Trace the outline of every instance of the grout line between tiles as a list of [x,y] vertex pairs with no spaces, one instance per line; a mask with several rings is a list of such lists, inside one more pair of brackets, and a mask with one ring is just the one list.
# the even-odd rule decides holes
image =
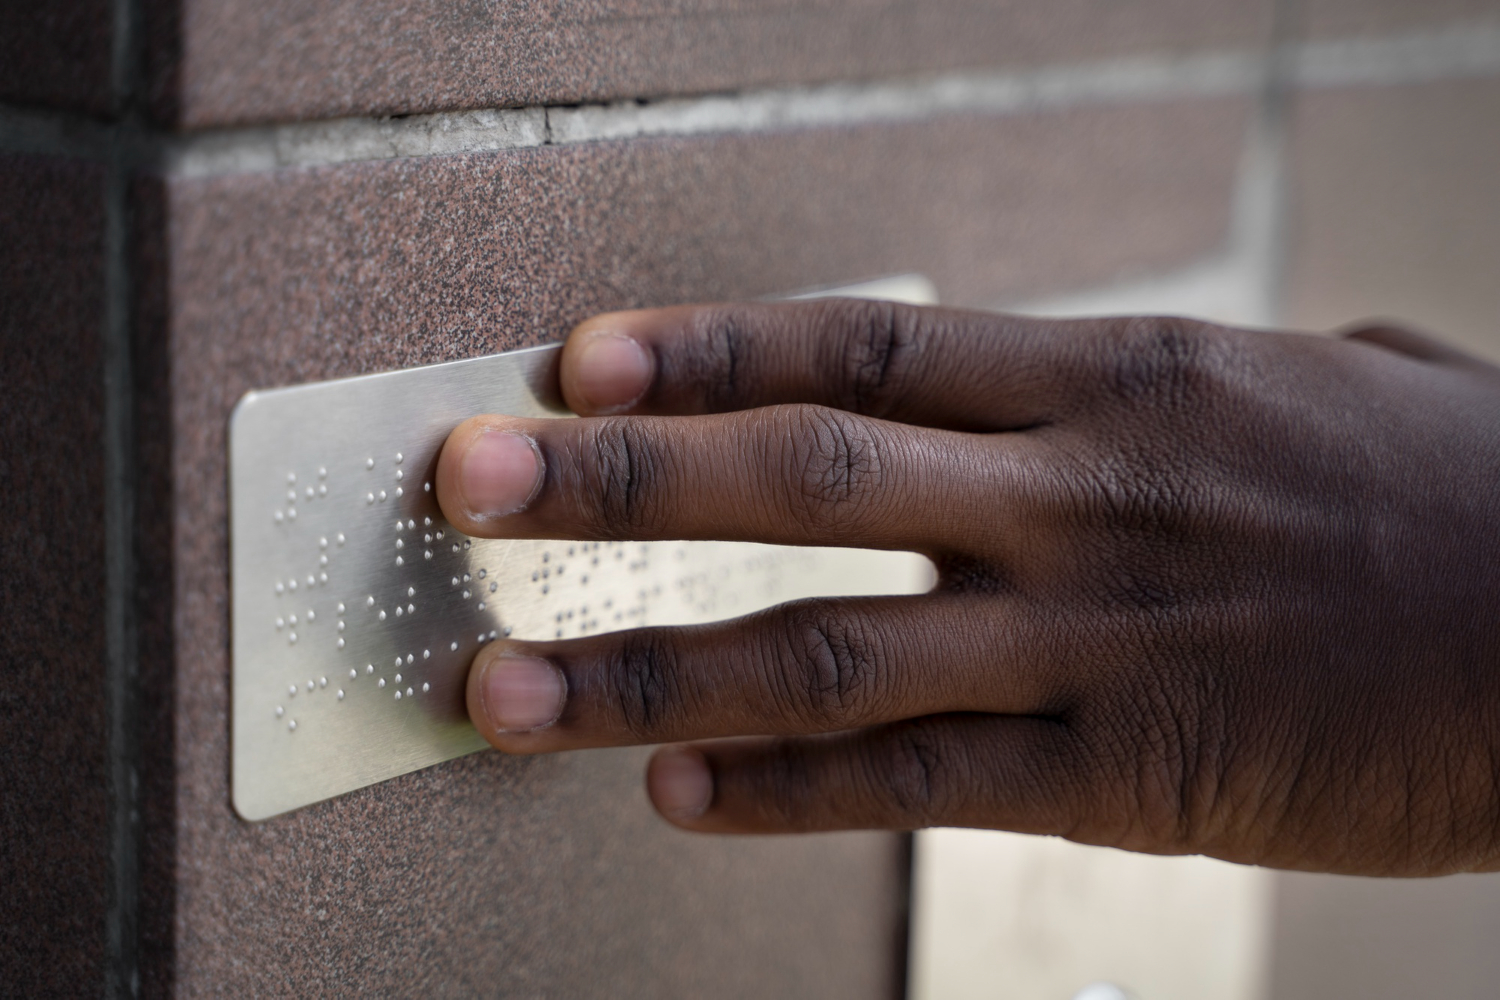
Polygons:
[[139,884],[140,862],[138,678],[139,674],[136,525],[137,495],[132,313],[134,291],[131,258],[132,219],[130,189],[134,168],[135,135],[140,128],[137,100],[141,67],[138,0],[112,0],[114,39],[112,85],[117,120],[106,134],[105,231],[105,290],[103,342],[106,698],[108,705],[108,751],[110,794],[109,832],[110,888],[105,924],[105,960],[103,994],[111,999],[139,996]]
[[[1265,88],[1266,50],[1256,49],[1175,57],[1140,57],[1007,73],[969,72],[924,77],[753,90],[729,94],[585,105],[487,109],[387,117],[352,118],[220,129],[180,135],[142,133],[128,151],[136,166],[181,177],[203,177],[359,161],[431,156],[656,136],[750,133],[784,129],[918,121],[963,114],[1002,115],[1114,103],[1257,94]],[[1500,74],[1500,19],[1486,18],[1398,36],[1294,43],[1272,42],[1294,71],[1285,85],[1308,89],[1396,84]],[[0,149],[102,159],[109,146],[109,127],[85,119],[0,107]]]

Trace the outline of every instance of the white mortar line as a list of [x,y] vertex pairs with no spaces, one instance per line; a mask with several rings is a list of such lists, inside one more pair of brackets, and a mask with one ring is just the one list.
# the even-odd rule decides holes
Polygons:
[[1443,28],[1395,37],[1304,43],[1293,50],[1295,65],[1293,83],[1299,88],[1323,88],[1356,85],[1392,85],[1500,74],[1500,17],[1447,25]]
[[[138,154],[139,160],[175,176],[204,177],[346,162],[478,152],[638,137],[760,132],[779,129],[920,121],[965,113],[992,116],[1104,104],[1255,94],[1263,84],[1268,54],[1260,48],[1176,57],[1144,57],[1014,72],[967,72],[907,79],[754,90],[733,94],[597,105],[443,112],[392,118],[351,118],[154,137]],[[1288,46],[1298,88],[1396,84],[1500,74],[1500,19],[1488,18],[1395,37],[1334,40]],[[100,159],[110,127],[85,120],[0,107],[0,148]]]

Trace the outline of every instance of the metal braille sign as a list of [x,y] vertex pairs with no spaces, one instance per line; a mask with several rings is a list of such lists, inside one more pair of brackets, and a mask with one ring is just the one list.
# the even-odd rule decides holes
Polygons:
[[695,623],[733,617],[799,597],[918,592],[929,584],[931,565],[916,554],[716,542],[619,543],[493,540],[466,537],[445,522],[432,491],[436,457],[449,431],[468,416],[489,412],[528,417],[567,417],[555,389],[558,348],[552,346],[401,371],[251,393],[235,409],[230,428],[233,672],[233,805],[243,818],[257,821],[485,747],[464,713],[464,686],[469,663],[481,645],[503,636],[549,641],[647,625]]

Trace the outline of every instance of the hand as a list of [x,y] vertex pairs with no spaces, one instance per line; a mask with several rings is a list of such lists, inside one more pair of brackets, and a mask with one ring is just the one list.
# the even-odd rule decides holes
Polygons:
[[648,768],[649,795],[671,822],[698,831],[765,832],[956,825],[1061,835],[1079,842],[1301,869],[1408,876],[1500,868],[1500,370],[1411,334],[1373,328],[1344,339],[1252,332],[1164,318],[1063,322],[837,300],[811,303],[689,307],[598,316],[576,329],[562,354],[562,390],[581,420],[472,419],[453,432],[438,463],[438,497],[449,520],[473,536],[581,539],[717,539],[916,550],[933,559],[940,582],[925,596],[801,601],[720,625],[630,631],[554,643],[496,642],[478,654],[467,689],[472,719],[490,742],[510,754],[708,739],[659,751]]

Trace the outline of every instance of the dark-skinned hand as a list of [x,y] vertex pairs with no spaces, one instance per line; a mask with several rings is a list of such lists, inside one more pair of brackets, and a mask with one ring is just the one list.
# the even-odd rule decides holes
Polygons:
[[438,497],[451,523],[474,536],[595,540],[715,539],[914,550],[933,560],[939,581],[927,595],[801,601],[712,626],[634,630],[553,643],[501,641],[481,650],[469,675],[468,710],[487,740],[509,754],[666,742],[647,769],[648,794],[667,819],[688,830],[748,833],[966,825],[1062,836],[1083,843],[1309,870],[1400,876],[1500,869],[1500,370],[1408,332],[1372,327],[1342,339],[1233,329],[1176,319],[1140,318],[1069,322],[831,299],[812,303],[701,306],[601,315],[575,329],[562,353],[561,387],[577,421],[476,417],[454,430],[439,460]]

